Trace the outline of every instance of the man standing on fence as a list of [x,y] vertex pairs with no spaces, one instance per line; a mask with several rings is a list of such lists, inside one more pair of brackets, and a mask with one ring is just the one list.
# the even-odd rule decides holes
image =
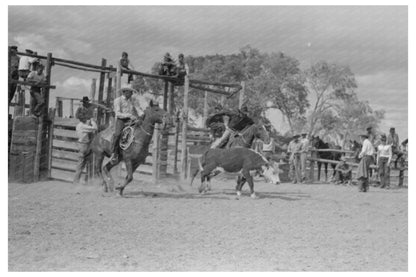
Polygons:
[[80,181],[81,172],[85,167],[91,160],[92,151],[90,145],[93,135],[97,130],[97,126],[96,122],[92,119],[88,119],[81,117],[80,121],[76,127],[76,132],[78,137],[79,159],[78,166],[77,164],[75,176],[73,182],[74,184],[78,184]]
[[118,160],[119,145],[119,141],[122,131],[126,125],[130,122],[138,119],[138,113],[134,105],[132,97],[133,92],[138,92],[130,87],[121,88],[122,95],[114,100],[115,124],[115,129],[112,140],[111,149],[112,154],[110,158],[111,162],[117,162]]
[[363,134],[362,136],[361,134],[362,149],[359,155],[360,161],[358,168],[357,177],[359,185],[359,191],[362,192],[367,192],[369,188],[370,166],[375,163],[374,162],[374,158],[373,157],[375,152],[372,144],[368,138],[368,134]]
[[[18,50],[17,46],[12,46],[10,47],[9,66],[9,79],[16,81],[19,79],[19,75],[18,71],[20,58],[17,54],[17,50]],[[17,85],[16,83],[11,83],[9,80],[9,97],[8,101],[10,106],[10,104],[16,91]]]
[[307,155],[309,151],[309,141],[307,137],[307,133],[302,133],[302,138],[300,142],[301,143],[300,156],[300,163],[301,163],[300,167],[301,169],[302,183],[306,181],[306,169]]
[[41,64],[39,64],[36,71],[32,71],[27,77],[27,81],[29,81],[35,83],[31,86],[30,93],[31,97],[30,104],[30,111],[31,115],[34,115],[38,117],[40,116],[44,107],[44,100],[41,94],[41,88],[39,85],[46,82],[46,78],[44,74],[43,73],[44,66]]
[[75,118],[81,120],[81,118],[86,118],[84,119],[88,120],[94,117],[94,108],[91,104],[89,98],[86,96],[84,96],[81,101],[82,104],[81,105],[77,110],[75,114]]

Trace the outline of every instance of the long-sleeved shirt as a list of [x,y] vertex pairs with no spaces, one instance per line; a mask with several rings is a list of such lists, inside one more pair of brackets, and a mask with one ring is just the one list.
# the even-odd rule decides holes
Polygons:
[[301,140],[301,149],[300,151],[304,153],[307,153],[309,150],[309,140],[306,138],[305,138]]
[[397,148],[399,145],[399,138],[397,133],[396,132],[393,136],[391,133],[387,136],[387,144],[392,145],[392,146]]
[[116,117],[117,118],[124,119],[134,117],[132,116],[138,117],[138,114],[136,109],[134,106],[132,98],[128,99],[127,99],[124,95],[119,97],[114,100],[114,109]]
[[378,144],[377,151],[378,149],[377,154],[378,158],[381,157],[389,158],[389,162],[391,160],[392,156],[392,149],[391,145],[387,145],[387,144],[384,145],[380,144],[379,146]]
[[91,121],[91,125],[86,123],[81,122],[80,121],[76,127],[76,132],[79,139],[77,140],[81,143],[89,143],[91,142],[91,138],[90,134],[96,131],[97,130],[97,126],[95,122],[93,121]]
[[371,156],[375,153],[374,148],[369,139],[365,139],[363,142],[362,149],[359,155],[359,158],[361,158],[366,155]]
[[18,69],[21,70],[30,70],[30,66],[34,61],[36,59],[28,56],[22,56],[19,61],[19,64]]

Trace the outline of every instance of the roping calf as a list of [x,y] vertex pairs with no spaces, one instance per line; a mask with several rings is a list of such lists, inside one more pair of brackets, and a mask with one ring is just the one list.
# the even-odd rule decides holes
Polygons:
[[192,177],[191,185],[196,175],[201,171],[201,184],[199,188],[199,192],[206,190],[210,185],[210,178],[217,175],[221,172],[239,173],[236,186],[237,196],[240,196],[243,185],[247,181],[249,185],[252,198],[256,198],[252,174],[258,172],[259,172],[264,176],[266,180],[275,184],[280,184],[278,173],[274,173],[273,165],[272,167],[266,158],[262,155],[250,149],[239,147],[234,148],[224,149],[210,149],[203,154],[200,160],[199,169],[195,171]]

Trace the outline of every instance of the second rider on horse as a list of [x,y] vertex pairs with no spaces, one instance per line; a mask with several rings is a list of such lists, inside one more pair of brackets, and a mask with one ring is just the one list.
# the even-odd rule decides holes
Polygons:
[[[229,140],[232,134],[238,133],[244,130],[248,126],[254,124],[254,122],[248,115],[248,110],[247,106],[244,106],[240,109],[235,112],[231,112],[223,111],[215,116],[222,115],[222,119],[225,127],[225,130],[222,136],[214,141],[210,148],[220,148],[225,142]],[[207,126],[209,126],[212,120],[212,117],[207,120]]]

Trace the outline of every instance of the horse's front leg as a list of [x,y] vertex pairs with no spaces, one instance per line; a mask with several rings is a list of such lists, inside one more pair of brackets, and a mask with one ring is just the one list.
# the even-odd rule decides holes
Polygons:
[[119,196],[122,196],[123,194],[124,189],[133,179],[133,164],[131,160],[129,159],[127,160],[125,160],[125,162],[127,174],[122,185],[118,185],[115,189],[117,190]]
[[246,181],[246,178],[243,176],[238,176],[237,179],[237,184],[236,188],[237,198],[241,196],[242,192],[242,188]]

